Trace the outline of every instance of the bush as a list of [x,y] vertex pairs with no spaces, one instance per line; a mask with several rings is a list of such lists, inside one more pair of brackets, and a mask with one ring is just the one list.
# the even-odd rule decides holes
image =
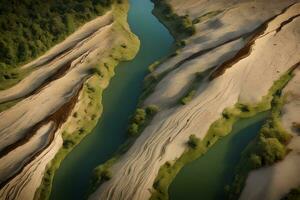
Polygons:
[[198,146],[199,140],[195,135],[190,135],[188,142],[188,145],[189,147],[194,149]]
[[128,129],[129,134],[133,136],[137,135],[139,131],[139,127],[136,123],[132,123],[132,125],[131,123]]
[[281,144],[277,138],[266,138],[261,137],[260,140],[259,145],[260,153],[262,156],[262,162],[266,165],[270,165],[278,161],[283,159],[286,153],[286,149],[284,145]]
[[259,168],[262,166],[262,161],[261,157],[255,154],[251,154],[250,158],[252,165],[252,166],[254,169]]
[[146,121],[150,121],[155,114],[159,111],[159,108],[157,106],[153,105],[150,105],[145,108],[146,109],[141,108],[137,108],[134,114],[131,118],[129,127],[128,128],[128,133],[132,136],[137,136],[140,131],[141,133],[141,131],[145,125]]
[[189,92],[186,96],[182,98],[180,102],[182,103],[180,104],[186,105],[187,104],[192,100],[196,93],[196,90],[193,90]]
[[141,124],[145,122],[146,117],[146,113],[144,109],[140,108],[138,108],[138,110],[137,108],[133,117],[133,122],[135,122],[137,124]]
[[150,105],[146,107],[146,114],[149,115],[153,116],[154,115],[159,111],[159,108],[155,105]]

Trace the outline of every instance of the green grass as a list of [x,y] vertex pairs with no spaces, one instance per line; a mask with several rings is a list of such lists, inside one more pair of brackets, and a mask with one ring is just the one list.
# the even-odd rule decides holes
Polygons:
[[274,97],[287,83],[292,77],[292,73],[293,72],[289,71],[281,77],[278,81],[276,81],[270,89],[267,95],[263,97],[261,102],[257,104],[253,105],[246,105],[237,103],[233,108],[225,109],[221,118],[213,123],[210,127],[204,139],[202,140],[198,139],[194,136],[189,137],[191,138],[187,142],[187,149],[177,160],[173,161],[166,162],[160,169],[153,185],[152,191],[151,200],[164,199],[168,199],[168,190],[169,186],[179,171],[187,164],[198,158],[206,152],[218,139],[225,136],[231,132],[233,125],[238,119],[251,117],[260,112],[268,110],[272,107],[271,103]]
[[[49,199],[50,196],[53,178],[62,161],[81,140],[91,132],[96,125],[99,118],[102,112],[102,104],[100,103],[102,99],[102,91],[103,93],[102,85],[107,85],[111,77],[114,76],[114,69],[119,62],[132,59],[137,53],[139,46],[139,41],[135,35],[131,33],[126,18],[129,5],[127,1],[121,4],[114,4],[112,8],[115,21],[113,28],[115,32],[125,38],[125,43],[120,44],[119,46],[113,47],[107,58],[103,58],[95,68],[90,72],[95,75],[85,83],[81,93],[83,97],[80,101],[89,100],[89,103],[83,102],[78,101],[79,109],[70,115],[73,117],[68,122],[64,124],[64,131],[62,132],[63,144],[62,148],[60,148],[58,152],[52,160],[47,166],[39,188],[36,190],[34,199],[39,200]],[[101,168],[95,171],[102,177],[109,178],[109,173],[101,172]],[[68,126],[76,125],[76,131],[68,132]]]

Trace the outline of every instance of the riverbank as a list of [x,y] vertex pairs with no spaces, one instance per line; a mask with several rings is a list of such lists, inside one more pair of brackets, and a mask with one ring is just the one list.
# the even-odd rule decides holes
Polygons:
[[[119,62],[132,59],[136,55],[139,46],[139,42],[136,36],[131,33],[127,21],[128,1],[121,4],[117,3],[112,6],[112,10],[103,19],[110,15],[109,19],[110,23],[101,28],[101,17],[94,20],[94,28],[100,28],[94,32],[82,41],[76,38],[76,32],[67,39],[72,45],[75,49],[69,49],[50,62],[51,66],[57,64],[57,67],[65,68],[59,62],[64,63],[63,59],[69,59],[70,66],[57,77],[51,75],[49,82],[45,83],[47,87],[43,87],[9,109],[1,113],[1,118],[6,115],[11,116],[5,121],[9,129],[14,129],[10,136],[12,138],[7,142],[14,141],[18,141],[7,149],[4,143],[1,147],[7,152],[13,152],[15,148],[21,145],[25,145],[31,141],[31,136],[25,138],[17,138],[13,135],[20,129],[25,130],[36,123],[54,122],[56,127],[45,148],[38,147],[38,151],[34,155],[29,163],[22,163],[21,169],[1,187],[0,194],[2,198],[16,199],[20,198],[33,199],[47,199],[50,193],[53,176],[60,163],[65,157],[87,134],[91,132],[102,112],[102,107],[100,103],[102,92],[108,85],[109,81],[114,74],[114,68]],[[20,116],[13,113],[18,110],[23,109],[26,115]],[[47,55],[38,60],[37,63],[43,64],[45,59],[52,59]],[[47,53],[53,55],[61,48],[55,47]],[[23,122],[17,126],[13,123],[8,123],[7,120],[14,120]],[[40,125],[36,125],[31,134],[33,135],[40,129]],[[34,116],[28,124],[28,114],[33,112]],[[5,136],[7,129],[2,129],[1,135]],[[33,104],[39,106],[39,111],[34,110]],[[64,106],[59,107],[63,105],[69,106],[67,111]],[[40,184],[40,186],[35,194],[35,190]],[[62,113],[58,110],[64,108]],[[28,181],[28,176],[31,176],[30,181]],[[96,24],[100,21],[100,27]],[[47,98],[50,94],[51,99]],[[49,100],[43,100],[44,97]],[[0,124],[1,127],[6,124]]]
[[[127,2],[122,5],[117,4],[113,5],[112,13],[116,22],[115,28],[119,30],[119,34],[123,35],[130,34],[126,36],[124,36],[132,39],[114,49],[109,58],[104,59],[108,71],[106,75],[98,74],[91,78],[86,82],[81,95],[71,116],[64,126],[62,133],[63,143],[63,148],[59,151],[51,162],[47,167],[46,172],[43,178],[41,186],[38,189],[35,194],[35,199],[48,199],[50,196],[52,183],[56,170],[59,168],[60,164],[73,149],[77,145],[81,142],[82,139],[92,132],[101,116],[103,110],[102,99],[103,91],[108,87],[110,79],[115,75],[114,71],[119,62],[133,59],[138,52],[139,44],[138,39],[133,37],[130,32],[126,19],[127,19],[127,13],[129,9],[129,4]],[[125,45],[126,50],[123,49]],[[98,79],[100,75],[101,79]]]
[[[144,77],[147,73],[147,67],[156,60],[169,54],[172,50],[173,38],[151,13],[154,4],[147,0],[133,0],[129,2],[130,6],[128,16],[128,22],[132,31],[138,36],[141,42],[140,50],[133,61],[121,63],[116,69],[116,75],[111,81],[107,89],[104,91],[102,100],[104,109],[100,119],[94,130],[78,145],[77,145],[61,164],[55,176],[51,195],[50,199],[60,200],[61,199],[81,199],[85,197],[90,181],[91,173],[96,166],[103,163],[111,158],[118,149],[128,138],[127,128],[128,122],[128,117],[134,112],[142,89],[142,85]],[[160,45],[156,44],[158,40]],[[79,167],[77,163],[81,163]],[[69,177],[73,177],[71,181]]]
[[[152,93],[145,100],[143,106],[154,105],[158,106],[160,110],[126,153],[121,156],[110,168],[111,177],[101,185],[91,197],[93,199],[104,199],[108,198],[125,199],[148,199],[154,194],[167,192],[166,191],[156,190],[157,186],[155,179],[161,166],[166,165],[172,166],[187,149],[188,145],[197,146],[197,141],[204,141],[204,145],[210,146],[217,138],[226,134],[231,131],[231,127],[240,114],[248,116],[262,110],[269,109],[272,96],[269,92],[275,82],[299,61],[295,55],[291,60],[288,56],[275,57],[279,53],[283,55],[293,55],[292,52],[300,50],[290,41],[297,41],[298,36],[294,35],[296,27],[295,20],[282,28],[282,23],[293,16],[292,7],[294,1],[278,2],[270,7],[267,0],[258,5],[250,1],[245,4],[238,3],[234,6],[229,6],[227,10],[203,21],[195,23],[196,33],[187,39],[186,46],[182,47],[174,56],[167,59],[152,71],[152,75],[159,75],[167,72],[153,89]],[[199,74],[203,73],[208,69],[214,71],[203,79],[188,102],[184,105],[178,103],[182,98],[181,94],[186,95],[186,90],[194,81]],[[201,14],[194,13],[194,17],[198,18]],[[260,80],[264,80],[264,85],[259,84]],[[254,8],[256,15],[251,15]],[[240,16],[241,11],[246,15]],[[198,11],[205,12],[205,8]],[[249,15],[253,16],[249,22]],[[272,58],[272,65],[268,62]],[[183,10],[188,7],[179,7]],[[176,1],[172,2],[178,7]],[[237,16],[239,20],[233,21]],[[214,131],[209,131],[211,126]],[[199,9],[204,5],[198,5]],[[225,5],[217,5],[223,8]]]

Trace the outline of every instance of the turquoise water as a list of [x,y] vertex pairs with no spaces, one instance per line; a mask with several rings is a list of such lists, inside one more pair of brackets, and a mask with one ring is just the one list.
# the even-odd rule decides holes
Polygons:
[[112,79],[108,88],[104,91],[103,100],[104,111],[94,131],[83,140],[66,158],[62,163],[54,178],[52,191],[50,199],[57,200],[70,200],[83,199],[88,188],[92,170],[97,166],[110,158],[117,149],[126,139],[126,130],[128,122],[128,118],[135,110],[138,98],[141,93],[143,79],[147,72],[147,67],[155,61],[169,54],[173,48],[173,39],[167,30],[151,13],[154,5],[148,0],[130,0],[131,6],[129,13],[128,20],[132,31],[138,36],[141,41],[141,47],[139,52],[135,59],[129,62],[121,63],[116,69],[116,76]]
[[169,189],[170,200],[220,200],[225,199],[224,189],[225,185],[231,183],[234,176],[235,167],[240,158],[240,154],[246,146],[257,134],[267,117],[268,112],[265,112],[248,119],[244,119],[239,121],[234,125],[232,133],[220,140],[203,156],[184,167],[175,178]]

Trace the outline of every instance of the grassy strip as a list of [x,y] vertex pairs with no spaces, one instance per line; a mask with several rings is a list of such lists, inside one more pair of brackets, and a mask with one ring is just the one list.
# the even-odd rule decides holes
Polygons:
[[166,26],[177,41],[180,41],[194,34],[196,30],[195,29],[194,25],[188,15],[183,16],[179,16],[175,13],[173,11],[172,7],[164,0],[152,0],[155,5],[153,12],[154,15]]
[[188,147],[184,153],[175,161],[170,162],[166,162],[160,169],[153,185],[151,200],[162,199],[168,199],[168,188],[171,183],[179,171],[187,164],[198,158],[206,152],[218,139],[225,136],[231,132],[233,125],[238,119],[243,118],[251,117],[260,112],[265,111],[271,108],[271,103],[275,95],[279,93],[277,92],[282,89],[292,77],[291,71],[289,71],[273,84],[269,91],[267,95],[263,97],[261,102],[257,104],[253,105],[246,105],[237,103],[233,108],[225,109],[223,113],[221,118],[213,123],[210,127],[204,139],[201,140],[192,135],[187,143]]
[[103,88],[106,87],[111,77],[114,76],[114,68],[120,61],[129,60],[135,56],[138,50],[139,42],[135,35],[130,32],[126,19],[129,3],[127,1],[121,4],[114,4],[112,8],[115,20],[113,29],[127,41],[119,46],[112,48],[111,54],[106,58],[101,60],[101,63],[92,71],[95,75],[85,83],[80,95],[79,100],[74,109],[72,114],[64,125],[62,135],[63,141],[63,145],[53,159],[47,166],[41,184],[35,193],[35,200],[49,199],[51,191],[52,183],[55,172],[59,167],[61,162],[74,147],[86,136],[93,130],[102,112],[102,104],[101,104]]

